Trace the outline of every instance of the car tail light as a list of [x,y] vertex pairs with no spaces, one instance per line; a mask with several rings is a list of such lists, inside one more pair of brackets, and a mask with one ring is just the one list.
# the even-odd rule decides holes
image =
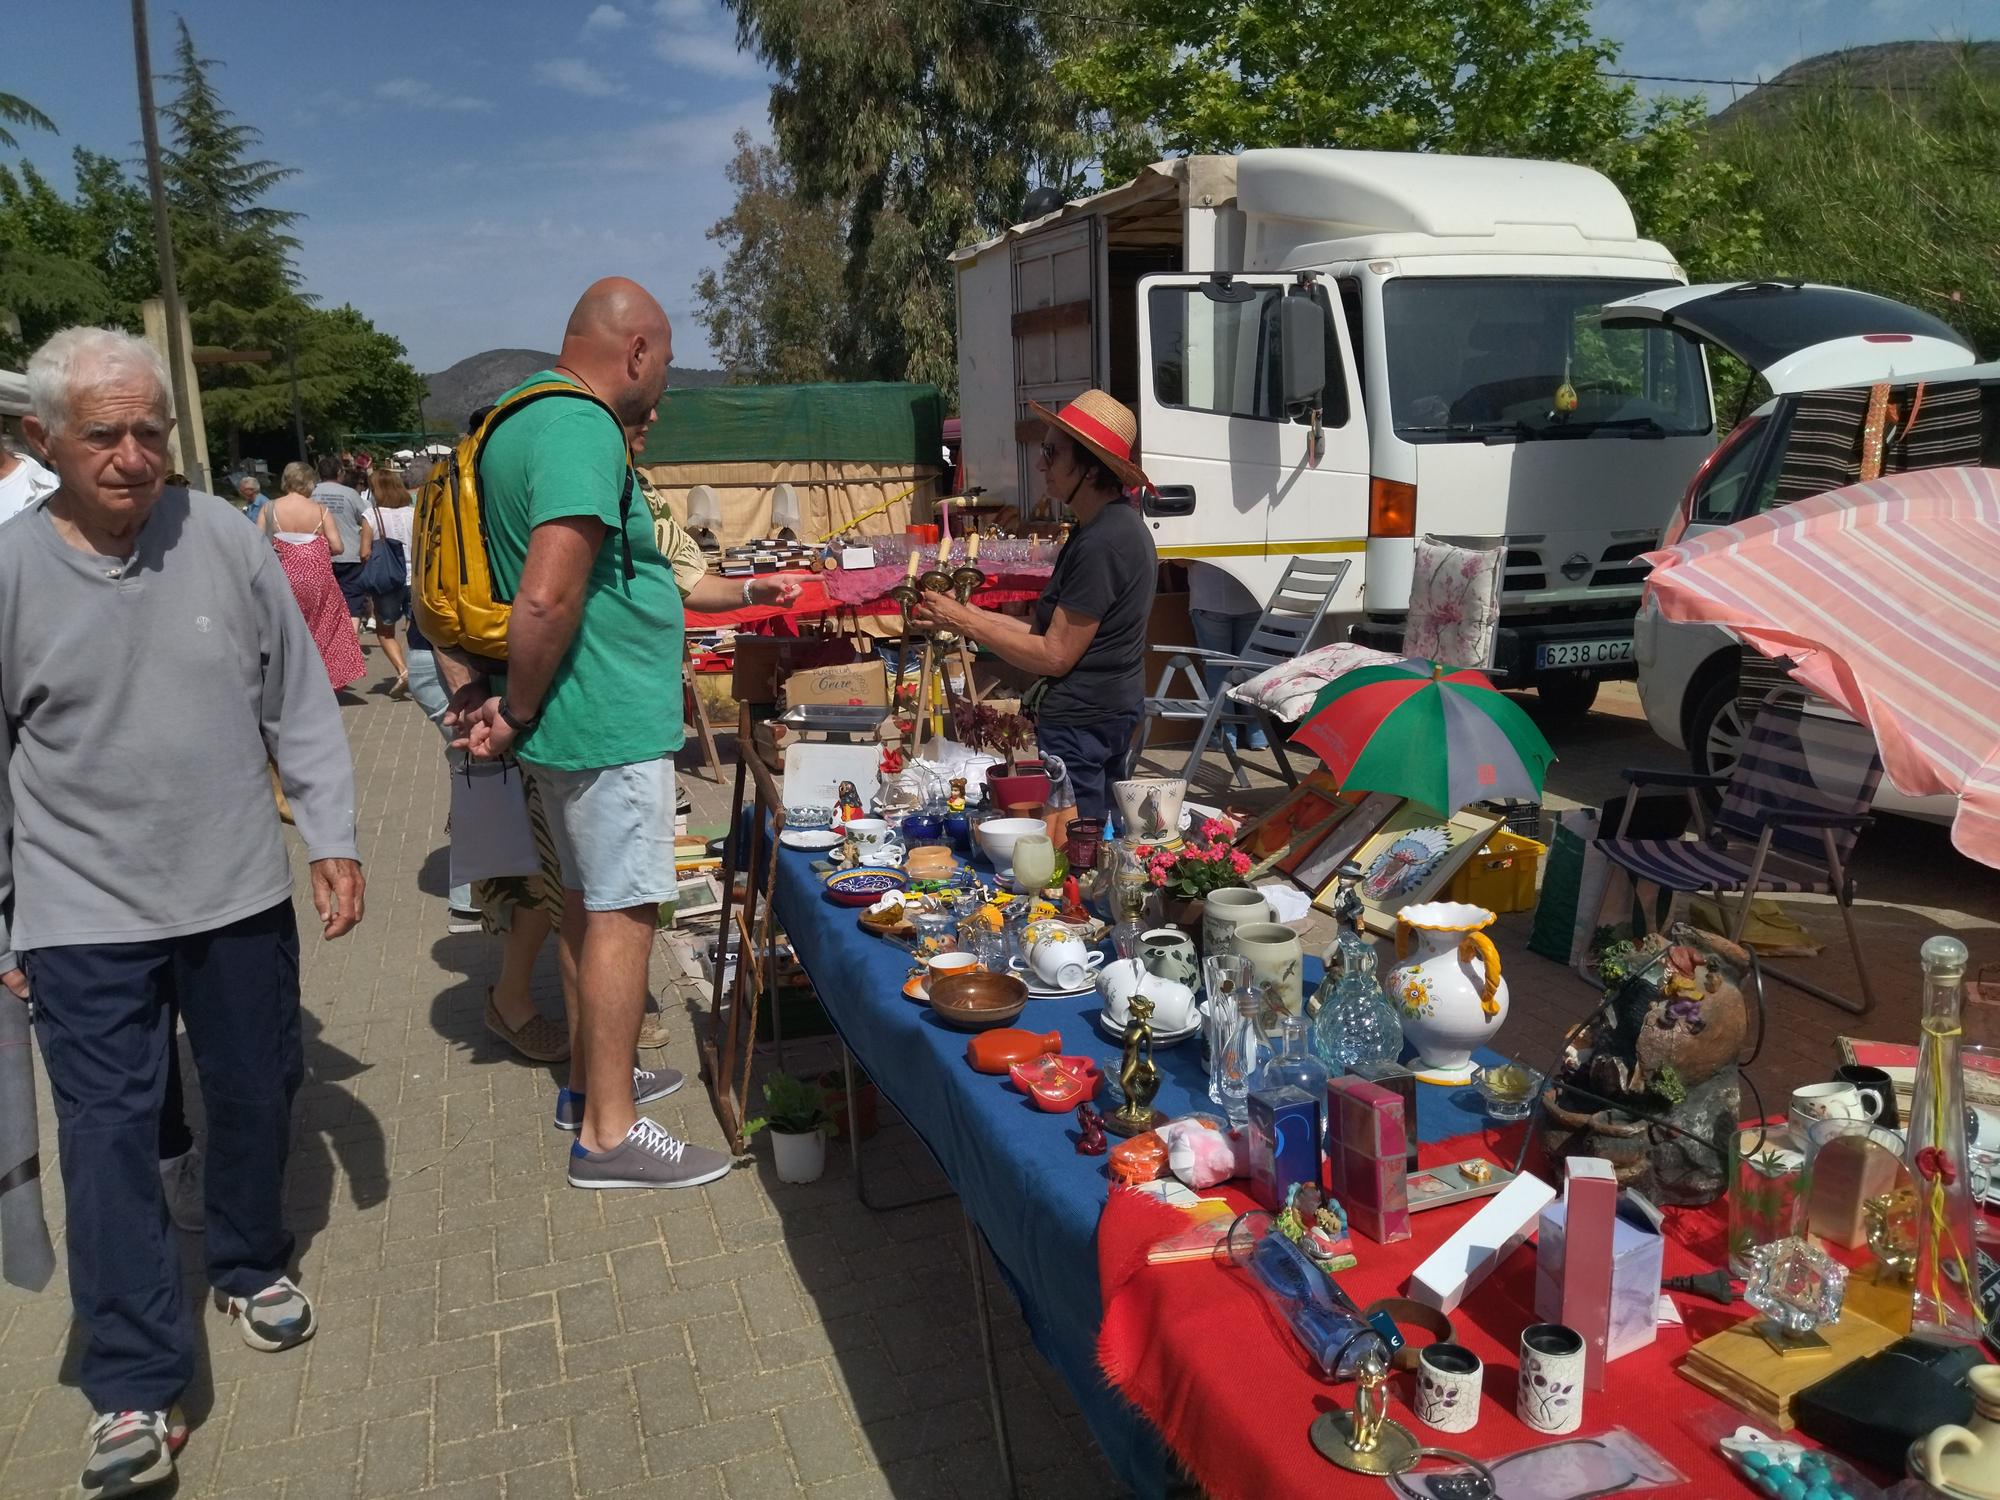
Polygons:
[[1688,482],[1674,515],[1662,534],[1661,547],[1673,546],[1679,541],[1692,521],[1695,502],[1712,472],[1739,443],[1747,441],[1764,419],[1753,414],[1738,424],[1715,450],[1707,456]]
[[1374,537],[1413,537],[1415,533],[1416,485],[1374,477],[1370,477],[1369,536]]

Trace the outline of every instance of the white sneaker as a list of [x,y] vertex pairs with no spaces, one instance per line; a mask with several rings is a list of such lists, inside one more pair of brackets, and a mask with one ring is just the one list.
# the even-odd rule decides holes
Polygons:
[[202,1153],[197,1145],[178,1157],[159,1160],[158,1165],[170,1218],[177,1228],[193,1235],[205,1231],[205,1197]]

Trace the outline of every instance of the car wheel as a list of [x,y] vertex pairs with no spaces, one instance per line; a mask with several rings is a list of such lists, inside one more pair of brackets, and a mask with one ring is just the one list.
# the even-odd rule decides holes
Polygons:
[[1597,697],[1600,685],[1598,680],[1574,674],[1552,674],[1538,679],[1536,683],[1537,694],[1549,718],[1556,722],[1567,723],[1580,719],[1589,712]]
[[1727,775],[1741,757],[1748,729],[1738,703],[1738,683],[1733,673],[1724,673],[1710,682],[1697,702],[1690,720],[1687,743],[1692,769],[1701,775]]

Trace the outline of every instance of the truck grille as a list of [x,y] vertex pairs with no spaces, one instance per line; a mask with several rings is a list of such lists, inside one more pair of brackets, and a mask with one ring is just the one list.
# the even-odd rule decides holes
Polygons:
[[1656,546],[1650,538],[1612,543],[1594,560],[1586,559],[1587,569],[1581,576],[1570,576],[1579,569],[1574,554],[1555,555],[1536,545],[1510,544],[1506,549],[1503,566],[1503,592],[1511,593],[1539,591],[1552,588],[1586,586],[1596,588],[1635,587],[1644,582],[1650,568],[1636,560]]

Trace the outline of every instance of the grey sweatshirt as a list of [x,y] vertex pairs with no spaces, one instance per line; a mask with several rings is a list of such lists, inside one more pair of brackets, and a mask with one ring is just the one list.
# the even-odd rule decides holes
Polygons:
[[0,527],[0,951],[0,970],[16,967],[15,949],[159,939],[217,928],[289,898],[293,882],[265,763],[275,760],[309,859],[357,857],[355,796],[349,748],[326,671],[269,541],[220,497],[168,487],[140,531],[129,561],[78,550],[61,540],[43,499]]

